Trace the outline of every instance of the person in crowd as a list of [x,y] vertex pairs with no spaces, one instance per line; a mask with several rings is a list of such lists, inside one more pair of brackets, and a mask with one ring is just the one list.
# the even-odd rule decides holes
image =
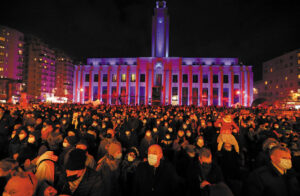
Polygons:
[[8,196],[12,195],[17,196],[34,196],[36,189],[37,181],[35,177],[32,173],[22,172],[17,172],[13,174],[13,175],[8,181],[4,189],[3,196]]
[[117,196],[121,195],[120,178],[120,165],[122,157],[122,147],[120,143],[118,142],[113,142],[109,144],[107,154],[98,161],[97,165],[96,170],[101,177],[102,177],[104,186],[103,195],[108,196]]
[[67,155],[69,155],[66,163],[65,170],[59,177],[58,181],[54,187],[60,195],[84,196],[92,196],[103,195],[103,188],[104,190],[103,180],[98,174],[98,173],[85,165],[86,159],[86,151],[79,149],[74,149]]
[[202,148],[199,153],[198,156],[198,161],[192,168],[191,166],[188,173],[187,188],[187,195],[209,195],[210,190],[211,186],[220,183],[224,181],[222,171],[220,167],[214,162],[213,162],[211,150],[207,148]]
[[122,160],[121,167],[121,173],[120,175],[122,195],[132,195],[133,178],[136,171],[136,169],[140,162],[141,162],[138,149],[135,147],[130,147],[132,148],[128,149],[123,161]]
[[289,149],[281,146],[276,146],[270,149],[270,160],[269,164],[261,167],[253,171],[249,176],[244,185],[244,190],[243,195],[248,196],[253,195],[262,196],[260,195],[267,196],[271,195],[274,196],[280,196],[284,195],[289,196],[293,196],[300,195],[300,185],[293,170],[292,169],[292,165],[291,154]]
[[12,175],[16,170],[18,166],[18,162],[16,160],[9,158],[5,158],[0,161],[0,194],[2,195],[5,186],[8,181],[11,177]]
[[149,147],[148,152],[148,157],[147,162],[143,162],[139,164],[136,170],[133,185],[133,195],[140,196],[140,195],[147,196],[153,195],[157,196],[170,195],[180,195],[180,189],[183,185],[182,180],[177,174],[175,168],[168,162],[163,159],[163,153],[162,148],[158,144],[154,144]]

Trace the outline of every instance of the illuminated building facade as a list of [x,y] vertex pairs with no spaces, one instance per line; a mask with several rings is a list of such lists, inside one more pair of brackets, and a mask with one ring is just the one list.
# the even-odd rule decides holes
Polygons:
[[[300,63],[300,48],[295,50],[291,51],[282,55],[269,60],[263,63],[263,76],[261,81],[255,82],[255,88],[257,89],[259,98],[266,98],[271,103],[278,101],[282,103],[300,101],[300,73],[299,69]],[[299,93],[299,98],[291,98],[294,96],[298,96]]]
[[107,104],[128,104],[187,105],[208,106],[212,105],[219,106],[232,106],[238,103],[244,106],[250,106],[253,100],[253,77],[252,66],[239,65],[238,58],[207,58],[197,57],[193,58],[177,57],[169,57],[169,19],[167,6],[165,1],[158,1],[154,10],[154,15],[152,19],[152,57],[123,58],[87,58],[87,65],[79,65],[75,66],[74,83],[73,87],[74,91],[73,100],[78,103],[99,100]]
[[6,101],[13,96],[16,97],[20,96],[21,86],[22,75],[23,71],[24,51],[24,34],[14,29],[3,26],[0,25],[0,100]]
[[46,101],[46,98],[54,95],[55,91],[55,64],[56,60],[55,55],[55,51],[42,41],[38,38],[33,36],[26,36],[25,39],[26,42],[25,47],[26,53],[24,70],[25,72],[23,80],[25,84],[25,91],[27,92],[27,96],[29,100]]
[[74,66],[71,58],[64,53],[64,52],[58,50],[57,49],[55,53],[56,59],[56,64],[55,62],[56,67],[55,78],[56,78],[55,83],[55,91],[54,95],[57,97],[64,97],[69,99],[67,100],[72,100],[73,98],[73,82],[74,70]]

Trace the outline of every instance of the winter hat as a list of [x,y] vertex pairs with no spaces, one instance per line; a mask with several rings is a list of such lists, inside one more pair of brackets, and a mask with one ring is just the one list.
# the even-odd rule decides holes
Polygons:
[[139,152],[137,148],[136,147],[132,147],[128,150],[127,154],[131,152],[133,152],[136,156],[137,158],[139,156]]
[[272,138],[267,138],[263,143],[262,147],[263,151],[265,151],[269,148],[270,144],[274,143],[275,145],[279,145],[279,143],[276,139]]
[[185,149],[187,153],[194,153],[195,151],[195,146],[193,145],[187,145]]
[[55,150],[59,148],[59,145],[63,142],[63,138],[62,134],[61,134],[57,132],[51,132],[47,138],[47,143],[48,143],[51,150]]
[[75,146],[78,141],[77,137],[75,136],[67,136],[66,139],[71,146]]
[[116,142],[112,142],[111,144],[110,142],[108,149],[108,153],[109,155],[113,155],[120,149],[122,149],[121,144],[122,143]]
[[70,170],[81,170],[85,168],[86,156],[86,152],[84,150],[80,149],[72,149],[67,155],[67,161],[65,165],[65,169]]

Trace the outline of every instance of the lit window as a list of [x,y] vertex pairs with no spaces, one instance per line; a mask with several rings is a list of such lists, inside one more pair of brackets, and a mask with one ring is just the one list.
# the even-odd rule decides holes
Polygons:
[[0,45],[0,48],[4,49],[5,47],[6,46]]
[[300,65],[300,58],[298,61],[298,65]]
[[3,67],[0,67],[0,71],[3,71]]
[[269,84],[268,83],[268,81],[265,81],[265,85]]
[[131,82],[135,82],[136,80],[136,74],[131,74]]
[[44,66],[44,69],[47,69],[47,66]]
[[0,37],[0,41],[5,41],[6,40],[5,37]]
[[32,59],[35,61],[37,61],[37,58]]
[[40,58],[39,61],[42,61],[42,58]]
[[300,74],[298,74],[298,79],[300,79]]
[[0,52],[0,56],[3,56],[4,54],[4,52]]
[[288,80],[288,77],[286,75],[285,80]]
[[121,82],[126,82],[126,74],[122,74],[121,77]]
[[45,63],[47,63],[47,60],[44,60]]
[[112,82],[117,82],[117,75],[116,74],[112,74]]
[[24,45],[21,43],[19,43],[18,46],[21,47]]
[[18,54],[21,55],[23,54],[23,51],[22,50],[18,50]]
[[278,85],[276,85],[276,88],[278,88]]
[[274,69],[270,68],[270,72],[273,72],[273,70]]

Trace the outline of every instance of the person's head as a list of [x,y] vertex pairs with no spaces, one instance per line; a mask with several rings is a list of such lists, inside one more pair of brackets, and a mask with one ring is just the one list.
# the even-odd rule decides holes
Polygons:
[[274,146],[270,151],[270,158],[272,163],[282,170],[285,171],[292,168],[291,153],[289,149],[281,146]]
[[77,141],[77,140],[76,136],[69,136],[65,137],[62,144],[64,148],[70,147],[74,147],[76,145]]
[[110,128],[107,130],[106,137],[109,138],[114,138],[115,134],[114,130]]
[[139,155],[139,150],[138,152],[137,148],[133,147],[131,148],[130,148],[127,154],[127,159],[129,162],[133,162],[135,159],[136,161],[136,159]]
[[3,196],[30,196],[34,195],[36,184],[36,180],[34,177],[34,175],[30,175],[27,173],[23,172],[19,172],[17,173],[16,173],[10,178],[5,187],[3,194]]
[[147,130],[145,134],[145,137],[150,138],[152,134],[150,130]]
[[87,156],[85,151],[81,149],[72,149],[67,155],[67,160],[65,166],[66,171],[67,181],[74,181],[80,178],[83,174],[86,168],[85,164]]
[[179,130],[177,134],[179,138],[180,136],[180,138],[184,137],[185,133],[183,130]]
[[160,161],[163,157],[163,154],[161,146],[157,145],[159,144],[153,144],[155,145],[151,145],[148,149],[148,161],[149,165],[153,166],[154,167],[158,167],[160,165]]
[[198,137],[196,143],[197,141],[196,145],[197,144],[198,147],[202,148],[204,145],[204,140],[203,136],[200,136]]
[[212,162],[212,157],[211,150],[207,148],[201,148],[199,151],[198,157],[199,159],[200,164],[202,165],[207,164],[211,164]]
[[108,149],[108,153],[109,157],[113,158],[115,160],[120,160],[122,157],[122,147],[120,143],[118,142],[113,142],[109,144]]
[[18,165],[18,162],[16,160],[9,158],[5,158],[0,161],[0,177],[7,176],[11,174]]

